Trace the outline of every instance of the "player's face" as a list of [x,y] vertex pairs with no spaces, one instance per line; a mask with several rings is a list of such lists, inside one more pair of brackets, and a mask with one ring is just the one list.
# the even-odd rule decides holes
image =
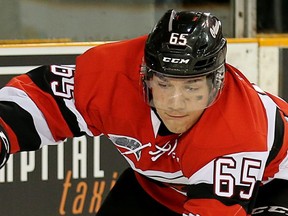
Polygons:
[[209,97],[210,89],[207,80],[206,76],[194,78],[188,78],[183,79],[177,78],[169,78],[167,77],[154,75],[150,83],[152,91],[154,107],[156,108],[158,114],[166,126],[171,132],[176,133],[183,133],[193,126],[197,121],[200,117],[204,110],[207,106],[209,102]]

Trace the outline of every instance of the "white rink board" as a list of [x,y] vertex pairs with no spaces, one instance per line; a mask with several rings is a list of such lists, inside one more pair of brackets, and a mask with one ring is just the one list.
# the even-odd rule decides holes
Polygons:
[[227,55],[226,62],[232,65],[238,69],[252,82],[257,84],[259,83],[258,58],[258,45],[255,41],[255,43],[228,43],[227,48]]
[[279,47],[274,46],[270,46],[268,47],[262,47],[259,51],[259,82],[262,88],[267,91],[273,94],[278,95],[279,91],[279,80],[280,76],[279,71],[279,63],[280,65],[279,56]]

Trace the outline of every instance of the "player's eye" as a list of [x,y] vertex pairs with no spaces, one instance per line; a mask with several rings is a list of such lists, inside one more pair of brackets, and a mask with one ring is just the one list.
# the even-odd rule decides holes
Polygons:
[[159,87],[164,88],[169,88],[171,85],[169,83],[161,81],[158,81],[157,84]]
[[185,86],[185,89],[188,91],[192,91],[190,92],[195,91],[199,90],[199,87],[197,86],[192,86],[188,85],[190,86]]

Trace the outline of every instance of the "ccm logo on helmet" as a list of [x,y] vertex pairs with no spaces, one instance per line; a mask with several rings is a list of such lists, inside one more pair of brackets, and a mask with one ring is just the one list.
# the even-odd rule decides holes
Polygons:
[[171,63],[180,64],[188,64],[190,60],[191,59],[185,59],[175,58],[167,57],[163,57],[163,62]]

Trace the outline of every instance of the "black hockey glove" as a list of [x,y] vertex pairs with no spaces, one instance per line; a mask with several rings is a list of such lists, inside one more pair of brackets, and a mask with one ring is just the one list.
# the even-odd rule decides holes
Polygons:
[[287,216],[288,214],[288,180],[280,179],[275,179],[270,182],[260,187],[256,202],[255,208],[253,209],[252,216]]

